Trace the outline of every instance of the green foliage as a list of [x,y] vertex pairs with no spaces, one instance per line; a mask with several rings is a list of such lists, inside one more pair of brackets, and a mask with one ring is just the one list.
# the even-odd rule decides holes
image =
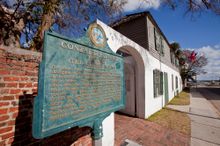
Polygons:
[[181,58],[184,62],[181,67],[181,76],[183,80],[187,79],[188,80],[190,79],[194,81],[193,75],[194,76],[201,74],[205,74],[206,73],[203,67],[207,65],[208,61],[208,60],[204,54],[202,53],[196,53],[195,61],[190,59],[192,54],[195,51],[187,50],[183,50],[182,52],[182,56]]
[[[81,24],[87,21],[92,21],[90,16],[95,17],[103,15],[107,18],[113,16],[112,14],[118,14],[122,11],[122,7],[126,2],[128,0],[122,0],[118,1],[112,0],[108,1],[102,0],[51,0],[47,1],[41,0],[18,0],[14,1],[10,0],[4,0],[0,2],[0,43],[6,45],[19,46],[21,36],[25,37],[23,46],[29,47],[33,49],[41,50],[43,38],[43,32],[48,29],[55,24],[58,30],[69,28],[76,28],[76,31],[80,29]],[[72,32],[68,30],[68,33]]]
[[[171,44],[170,43],[170,47],[174,52],[175,56],[178,58],[180,66],[180,73],[184,84],[186,78],[188,80],[190,79],[194,81],[193,76],[200,74],[202,74],[206,73],[203,67],[207,65],[208,61],[204,54],[194,52],[195,51],[189,50],[181,50],[181,47],[179,43],[175,42]],[[196,59],[192,61],[191,58],[191,56],[193,52],[196,54],[195,58]]]

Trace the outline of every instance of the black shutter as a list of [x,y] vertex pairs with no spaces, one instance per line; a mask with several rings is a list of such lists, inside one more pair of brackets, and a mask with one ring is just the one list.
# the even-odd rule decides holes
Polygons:
[[157,35],[156,28],[154,28],[154,40],[155,46],[155,50],[158,50],[157,41]]
[[154,93],[154,97],[158,96],[157,95],[156,92],[156,70],[153,70],[153,83]]
[[160,95],[163,95],[163,72],[160,72]]

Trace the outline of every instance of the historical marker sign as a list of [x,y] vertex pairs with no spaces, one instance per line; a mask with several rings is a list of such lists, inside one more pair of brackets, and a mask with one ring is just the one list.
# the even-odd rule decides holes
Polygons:
[[[81,39],[81,42],[77,42],[63,37],[54,33],[46,32],[44,40],[44,50],[42,60],[39,71],[38,95],[34,101],[33,130],[33,136],[36,138],[43,138],[76,126],[89,126],[93,128],[93,135],[96,140],[102,137],[102,122],[110,113],[120,109],[124,106],[124,87],[123,64],[123,58],[114,53],[107,47],[101,46],[104,48],[96,48],[91,45],[84,45],[89,43],[85,43],[88,39]],[[100,36],[96,38],[93,38],[93,41],[98,38],[98,41],[104,41],[99,39]]]

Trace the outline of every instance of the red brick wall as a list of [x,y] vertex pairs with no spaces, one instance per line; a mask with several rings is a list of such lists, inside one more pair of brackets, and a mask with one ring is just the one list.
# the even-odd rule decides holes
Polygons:
[[37,140],[32,137],[32,129],[33,99],[36,97],[37,93],[38,69],[41,58],[41,53],[29,51],[21,49],[17,49],[0,46],[0,146],[18,145],[19,146],[33,145],[58,146],[75,146],[80,145],[85,146],[92,145],[91,133],[91,129],[87,127],[79,128],[74,128],[41,140]]

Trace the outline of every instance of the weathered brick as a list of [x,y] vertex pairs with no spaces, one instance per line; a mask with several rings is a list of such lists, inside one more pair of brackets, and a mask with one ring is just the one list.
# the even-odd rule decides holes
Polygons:
[[4,102],[0,101],[0,107],[8,106],[10,103],[8,102]]
[[14,132],[9,132],[11,133],[7,133],[1,136],[3,141],[4,140],[6,139],[14,136]]
[[0,57],[0,62],[2,63],[6,63],[6,58],[4,57]]
[[2,115],[4,116],[0,116],[0,121],[4,121],[9,119],[9,116],[7,115]]
[[9,89],[7,89],[1,88],[0,90],[0,94],[3,95],[4,94],[8,94],[9,93]]
[[5,83],[0,83],[0,88],[5,87]]
[[21,90],[23,94],[32,94],[33,92],[32,93],[31,89],[23,89]]
[[33,82],[37,82],[38,80],[38,78],[35,78],[33,77],[29,79]]
[[[14,98],[14,96],[4,96],[0,98],[2,100],[13,100]],[[8,92],[9,94],[9,89]]]
[[32,83],[19,83],[19,88],[28,88],[32,87]]
[[19,89],[10,89],[10,94],[17,94],[21,92],[21,90]]
[[16,113],[13,113],[12,117],[13,119],[17,117],[19,113],[18,112],[14,112]]
[[38,83],[34,83],[33,87],[38,87]]
[[11,69],[16,70],[21,70],[21,67],[20,66],[10,65]]
[[6,87],[17,87],[18,83],[6,83]]
[[30,78],[26,77],[21,77],[20,80],[22,81],[26,81]]
[[25,97],[21,95],[16,95],[15,98],[16,100],[20,100],[21,99]]
[[0,115],[6,114],[8,110],[7,108],[4,108],[0,109]]
[[37,92],[37,88],[31,90],[33,91],[31,92],[36,93]]
[[11,63],[17,66],[24,66],[25,64],[23,61],[13,60],[12,59]]
[[39,74],[37,72],[27,71],[26,70],[25,75],[30,76],[37,76]]
[[8,126],[10,126],[15,125],[16,121],[17,120],[11,120],[7,122]]
[[11,75],[13,75],[24,76],[25,75],[25,71],[11,71]]
[[13,137],[9,139],[7,143],[8,144],[12,144],[14,141],[14,137]]
[[5,141],[0,141],[0,146],[6,146],[5,143]]
[[9,76],[11,77],[4,77],[4,81],[19,81],[19,77],[13,77]]
[[14,106],[18,106],[19,105],[19,101],[13,101],[10,103]]
[[26,65],[27,67],[34,68],[38,67],[40,65],[37,63],[32,63],[28,62]]
[[33,68],[31,67],[22,67],[22,70],[27,71],[33,71]]
[[0,67],[0,68],[9,69],[10,67],[10,66],[6,64],[2,64],[1,62]]
[[14,128],[12,127],[6,127],[4,128],[0,128],[0,134],[2,134],[10,131]]
[[[15,50],[15,52],[8,52],[4,50],[0,52],[0,56],[6,55],[4,56],[6,57],[2,59],[6,61],[0,63],[0,82],[3,84],[0,84],[1,89],[5,89],[0,91],[0,107],[5,109],[6,107],[8,112],[4,115],[0,114],[0,132],[3,132],[0,135],[0,143],[3,142],[2,145],[36,145],[53,145],[55,140],[57,145],[63,145],[65,146],[75,142],[75,141],[79,141],[79,144],[87,146],[87,144],[92,143],[91,136],[80,138],[83,132],[85,133],[83,129],[71,129],[57,135],[39,141],[32,138],[31,133],[31,125],[33,105],[32,104],[34,98],[33,91],[36,95],[38,84],[38,72],[39,62],[41,57],[34,55],[30,53],[29,55],[25,54],[21,54],[21,50],[18,55]],[[8,128],[5,127],[15,127],[16,135],[16,141],[14,141],[14,132],[9,132],[14,129]],[[75,140],[72,135],[72,133],[79,140]],[[4,109],[2,112],[5,113]],[[1,53],[4,52],[4,54]]]
[[8,70],[0,70],[0,74],[3,75],[9,75],[10,73],[10,71]]
[[4,127],[8,124],[5,122],[1,123],[0,122],[0,127]]
[[9,112],[18,112],[19,111],[19,107],[11,107],[9,110]]

